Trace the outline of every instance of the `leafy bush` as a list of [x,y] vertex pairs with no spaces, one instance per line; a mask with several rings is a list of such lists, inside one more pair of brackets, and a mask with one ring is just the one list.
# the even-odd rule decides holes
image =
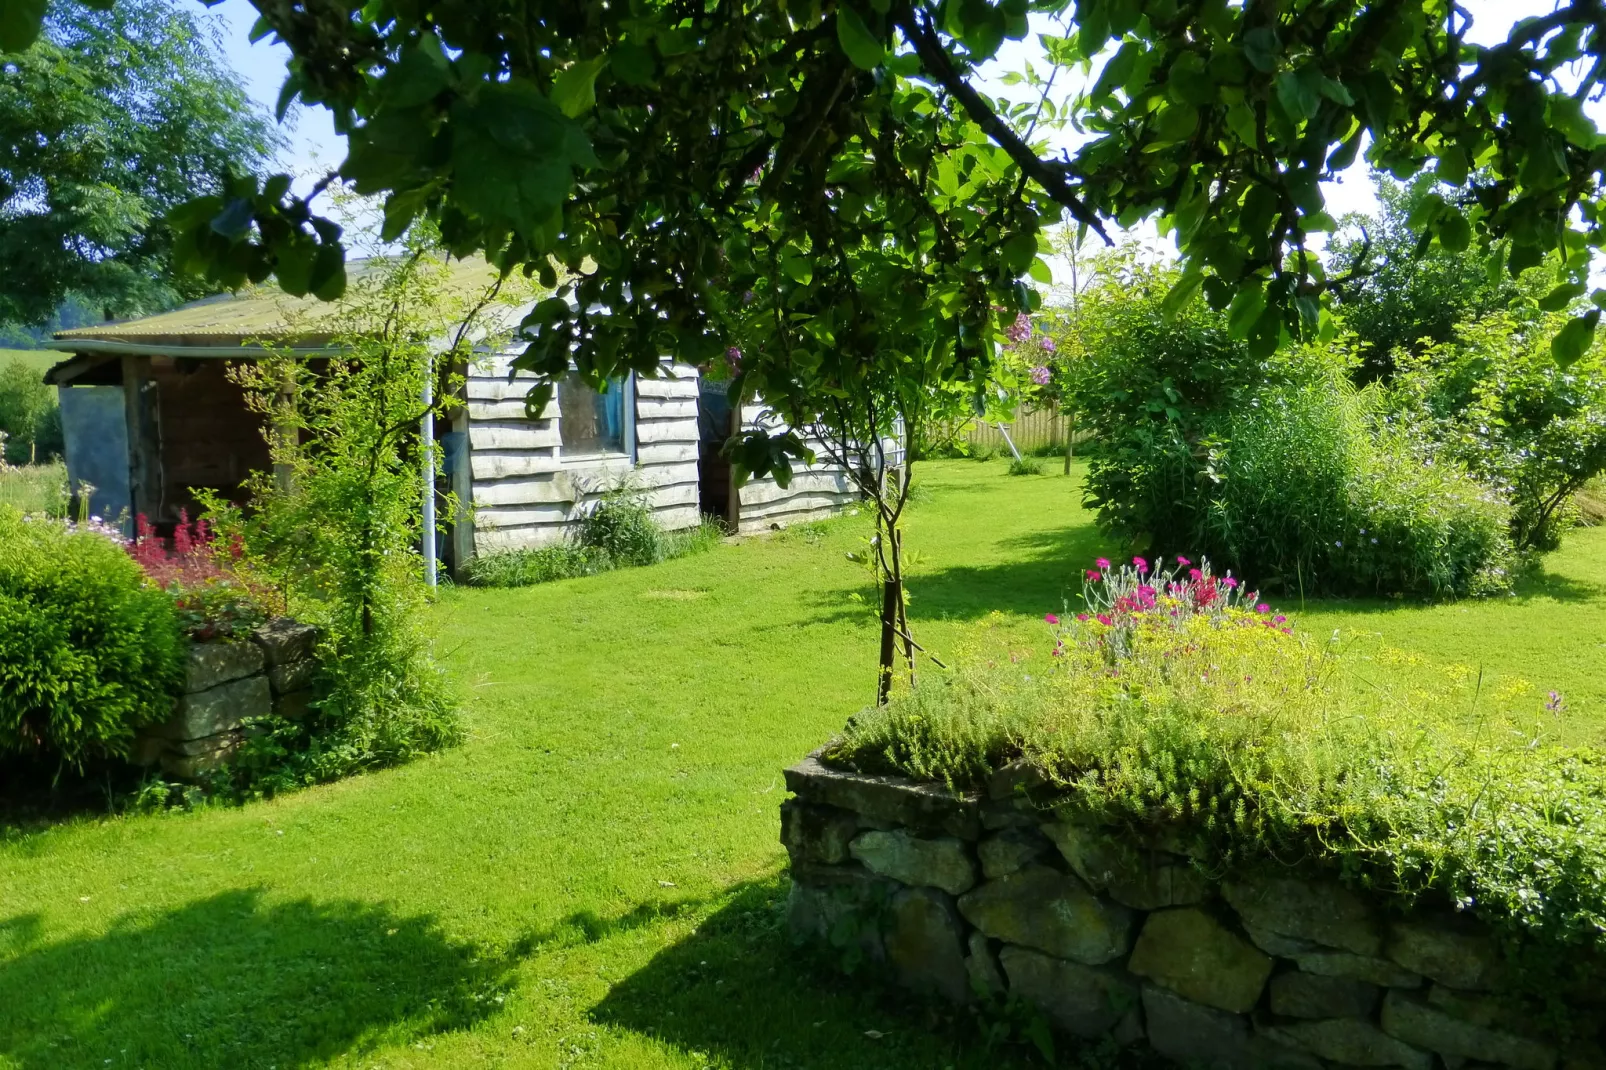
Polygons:
[[1575,495],[1606,468],[1606,355],[1598,349],[1567,368],[1558,365],[1548,345],[1565,317],[1554,316],[1527,323],[1501,312],[1460,326],[1452,340],[1397,355],[1399,373],[1387,393],[1401,427],[1410,429],[1440,457],[1463,466],[1510,501],[1512,539],[1524,549],[1555,550],[1573,517]]
[[64,448],[60,416],[54,389],[44,383],[41,371],[19,360],[13,360],[0,369],[0,434],[4,448],[0,452],[0,464],[22,465],[46,462],[62,456]]
[[[1468,909],[1511,933],[1606,949],[1606,762],[1597,754],[1547,743],[1544,729],[1562,702],[1518,681],[1492,689],[1469,667],[1433,668],[1412,654],[1310,639],[1260,605],[1171,614],[1209,587],[1225,600],[1225,580],[1203,575],[1179,592],[1160,582],[1151,604],[1103,621],[1092,613],[1111,604],[1105,578],[1089,582],[1097,596],[1086,619],[1054,623],[1047,654],[978,650],[945,677],[928,673],[920,688],[856,716],[826,752],[828,762],[865,771],[894,772],[972,789],[1006,764],[1022,759],[1045,775],[1066,810],[1129,830],[1167,833],[1215,871],[1270,860],[1335,872],[1406,904],[1422,897]],[[1566,966],[1569,955],[1549,955],[1551,966]]]
[[1029,456],[1023,456],[1018,459],[1012,459],[1008,469],[1008,475],[1038,475],[1042,473],[1042,464],[1037,460]]
[[1172,276],[1166,271],[1130,268],[1112,276],[1086,299],[1072,384],[1074,406],[1095,435],[1085,493],[1105,529],[1163,555],[1194,547],[1269,588],[1306,592],[1460,595],[1498,589],[1509,581],[1511,562],[1504,509],[1456,464],[1424,454],[1409,439],[1382,427],[1376,393],[1351,386],[1352,351],[1341,341],[1285,349],[1260,361],[1228,329],[1227,317],[1196,301],[1169,315],[1163,304]]
[[607,491],[600,500],[582,513],[577,530],[577,540],[580,547],[598,552],[619,565],[647,565],[659,561],[663,545],[663,531],[641,491],[626,483]]
[[[469,562],[465,575],[470,585],[490,587],[518,587],[600,573],[630,565],[669,560],[710,549],[726,535],[720,524],[710,518],[691,528],[665,532],[647,512],[654,529],[651,557],[646,561],[621,557],[604,545],[590,545],[580,541],[564,541],[537,548],[494,551],[477,556]],[[645,541],[639,526],[639,512],[616,510],[610,505],[601,522],[587,528],[594,514],[581,523],[582,540],[587,532],[599,542],[640,550]]]
[[96,758],[126,756],[137,728],[166,718],[183,681],[185,641],[168,597],[148,583],[114,535],[40,518],[25,519],[20,512],[0,505],[0,754],[56,759],[77,770]]

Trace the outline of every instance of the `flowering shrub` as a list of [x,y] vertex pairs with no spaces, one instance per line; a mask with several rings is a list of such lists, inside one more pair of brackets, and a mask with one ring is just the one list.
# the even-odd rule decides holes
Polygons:
[[136,537],[125,545],[128,553],[154,584],[170,596],[181,625],[192,638],[204,640],[241,634],[261,624],[267,615],[268,593],[248,579],[241,567],[242,547],[237,537],[224,546],[215,538],[204,518],[191,521],[183,509],[171,542],[161,539],[143,513],[136,518]]

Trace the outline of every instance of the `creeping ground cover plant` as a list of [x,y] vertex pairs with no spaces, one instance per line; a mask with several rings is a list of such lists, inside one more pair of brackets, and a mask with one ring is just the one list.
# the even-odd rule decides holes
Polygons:
[[[1333,873],[1404,905],[1422,900],[1473,913],[1529,947],[1584,946],[1606,953],[1606,762],[1593,750],[1562,747],[1546,736],[1565,700],[1518,679],[1492,684],[1473,668],[1441,665],[1367,640],[1309,636],[1232,577],[1183,558],[1160,568],[1140,558],[1115,568],[1102,558],[1087,570],[1082,610],[1046,616],[1049,633],[1041,647],[1019,650],[997,619],[945,675],[932,674],[884,708],[863,710],[825,750],[826,762],[866,772],[892,772],[968,790],[984,790],[991,774],[1014,762],[1030,767],[1043,782],[1042,802],[1079,817],[1139,832],[1163,833],[1213,872],[1266,863]],[[1553,992],[1558,972],[1589,970],[1594,955],[1544,953],[1523,969],[1542,995]]]

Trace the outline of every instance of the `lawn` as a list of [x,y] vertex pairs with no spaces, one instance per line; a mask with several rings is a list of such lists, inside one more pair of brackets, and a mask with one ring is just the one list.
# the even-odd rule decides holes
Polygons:
[[[512,591],[453,590],[436,607],[440,653],[462,688],[470,739],[463,747],[410,765],[250,806],[0,830],[0,1067],[680,1067],[1003,1067],[1026,1064],[1018,1048],[991,1051],[971,1024],[921,1013],[798,956],[778,925],[784,854],[776,840],[781,768],[821,742],[873,693],[874,633],[869,611],[850,597],[865,578],[843,555],[866,535],[863,517],[727,546],[667,564]],[[960,648],[994,609],[1005,641],[1041,651],[1041,613],[1058,608],[1087,560],[1109,551],[1077,504],[1076,481],[1053,475],[1007,478],[1001,462],[928,464],[906,542],[921,554],[910,610],[921,640],[940,654]],[[1582,531],[1513,599],[1441,607],[1314,604],[1299,618],[1306,628],[1380,631],[1393,642],[1564,692],[1568,707],[1557,728],[1575,739],[1601,738],[1601,642],[1606,639],[1606,529]]]

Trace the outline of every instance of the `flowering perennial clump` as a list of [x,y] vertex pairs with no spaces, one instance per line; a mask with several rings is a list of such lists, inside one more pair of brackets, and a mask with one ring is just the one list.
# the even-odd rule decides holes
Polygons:
[[190,520],[185,510],[181,510],[171,541],[162,539],[144,514],[137,515],[135,538],[127,542],[126,550],[155,585],[171,596],[183,627],[192,637],[203,640],[249,630],[264,619],[268,593],[250,581],[241,568],[243,548],[237,536],[224,546],[215,536],[205,519]]

